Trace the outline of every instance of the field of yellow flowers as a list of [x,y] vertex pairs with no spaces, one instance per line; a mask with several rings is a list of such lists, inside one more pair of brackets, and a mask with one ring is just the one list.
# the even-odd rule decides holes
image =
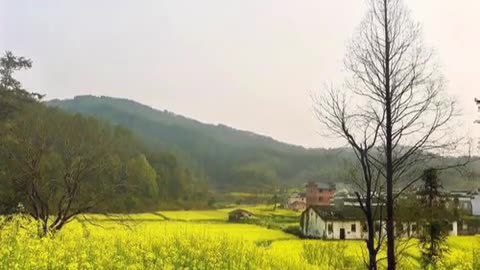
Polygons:
[[[164,212],[152,214],[143,214],[120,217],[91,216],[87,219],[79,219],[69,224],[55,236],[40,238],[36,232],[36,224],[27,218],[16,218],[2,227],[0,231],[0,269],[328,269],[363,269],[363,242],[357,241],[338,242],[313,240],[302,240],[290,234],[256,225],[225,223],[227,210],[206,211]],[[480,269],[479,258],[480,236],[474,237],[453,237],[449,239],[450,250],[441,266],[441,269]],[[414,244],[403,254],[399,269],[418,269],[418,252]],[[250,209],[255,212],[261,209]]]

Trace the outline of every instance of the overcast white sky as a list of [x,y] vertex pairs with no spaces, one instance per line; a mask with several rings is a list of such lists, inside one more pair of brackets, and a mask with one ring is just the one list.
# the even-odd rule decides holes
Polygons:
[[[331,147],[339,143],[321,138],[311,108],[310,93],[320,91],[324,83],[341,82],[345,48],[364,14],[365,2],[360,0],[301,0],[191,0],[147,1],[93,0],[71,1],[49,0],[0,0],[0,50],[11,50],[16,54],[33,58],[35,68],[19,75],[26,88],[48,94],[48,98],[67,98],[83,94],[104,95],[129,98],[159,109],[165,109],[209,123],[223,123],[233,127],[271,136],[279,140],[311,147]],[[479,130],[472,123],[478,114],[472,98],[480,95],[478,79],[480,75],[480,0],[405,0],[412,10],[414,18],[423,24],[426,43],[435,48],[445,76],[449,82],[448,91],[459,100],[463,113],[461,134],[477,135]]]

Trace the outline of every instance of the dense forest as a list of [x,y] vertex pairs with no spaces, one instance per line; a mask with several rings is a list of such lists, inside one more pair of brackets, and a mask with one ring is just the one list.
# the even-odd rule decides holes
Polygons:
[[148,147],[128,129],[100,121],[92,117],[75,114],[56,108],[47,106],[41,101],[42,96],[23,89],[21,83],[13,78],[14,71],[31,67],[30,60],[15,56],[8,52],[1,58],[0,109],[0,213],[24,211],[36,219],[48,223],[48,219],[55,215],[55,222],[49,222],[52,230],[59,229],[77,214],[88,212],[131,212],[155,210],[161,208],[172,208],[207,207],[211,200],[206,181],[194,173],[172,153]]
[[129,100],[106,97],[78,96],[71,100],[55,100],[48,102],[49,105],[61,108],[68,111],[88,115],[126,127],[135,132],[151,149],[162,149],[172,151],[182,158],[193,168],[208,179],[212,187],[221,190],[270,192],[273,188],[286,187],[298,187],[308,181],[341,182],[337,165],[351,156],[342,149],[308,149],[279,142],[271,138],[244,131],[237,130],[223,125],[214,125],[206,124],[166,111],[159,111]]
[[[309,149],[280,142],[271,138],[245,131],[238,130],[222,125],[205,124],[170,112],[157,110],[130,100],[108,97],[78,96],[72,99],[48,101],[48,104],[71,112],[84,114],[128,128],[137,134],[150,149],[160,149],[174,152],[178,156],[187,163],[190,168],[207,179],[211,187],[218,190],[268,192],[283,187],[300,187],[308,181],[314,181],[336,183],[350,181],[345,173],[345,167],[350,166],[354,158],[353,153],[347,149],[342,148],[330,149]],[[480,172],[475,170],[478,166],[471,164],[464,168],[443,172],[446,188],[470,188],[476,185],[475,179],[479,178]],[[454,157],[450,163],[456,163]]]
[[[197,204],[208,196],[208,190],[205,182],[198,178],[171,153],[159,151],[150,151],[128,130],[118,126],[114,127],[90,117],[75,115],[39,104],[35,103],[23,107],[22,112],[3,125],[7,128],[2,129],[0,158],[3,159],[0,178],[1,192],[0,198],[11,204],[11,208],[21,203],[25,206],[39,207],[43,204],[49,205],[50,210],[57,208],[56,204],[63,200],[68,204],[67,198],[75,197],[70,208],[75,211],[121,211],[152,210],[168,206],[173,207],[177,203],[185,207],[190,202]],[[30,202],[29,196],[35,196],[35,202]],[[30,186],[32,191],[24,194]]]

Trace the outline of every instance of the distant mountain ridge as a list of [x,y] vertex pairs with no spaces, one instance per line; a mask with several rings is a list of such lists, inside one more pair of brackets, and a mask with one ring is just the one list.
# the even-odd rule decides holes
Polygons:
[[[236,178],[237,171],[242,170],[246,167],[262,167],[254,169],[266,170],[280,180],[280,184],[285,184],[295,186],[310,180],[337,181],[336,173],[333,169],[343,155],[340,150],[314,149],[308,149],[303,147],[280,142],[270,137],[256,134],[252,132],[239,130],[220,124],[216,125],[203,123],[171,112],[158,110],[131,100],[118,98],[89,96],[78,96],[72,99],[47,101],[48,105],[58,107],[64,110],[91,116],[124,126],[132,130],[150,146],[172,151],[184,157],[195,167],[203,172],[216,187],[228,187],[233,178]],[[234,185],[242,185],[242,183],[234,183]]]
[[[102,106],[107,106],[113,109],[121,110],[125,113],[134,115],[139,114],[151,121],[160,122],[171,125],[176,125],[189,128],[210,128],[210,132],[216,129],[218,133],[229,133],[235,141],[229,140],[225,142],[237,144],[245,143],[245,144],[257,142],[257,143],[282,145],[289,150],[296,148],[306,150],[306,147],[290,144],[276,140],[271,137],[244,130],[237,129],[223,124],[214,124],[206,123],[171,112],[167,110],[160,110],[128,99],[103,96],[83,95],[77,96],[72,99],[54,99],[47,102],[48,105],[58,107],[73,112],[84,114],[89,114],[92,116],[100,116],[94,113],[91,114],[85,110],[88,107],[96,109]],[[216,134],[210,134],[214,136]],[[321,148],[316,149],[323,150]]]

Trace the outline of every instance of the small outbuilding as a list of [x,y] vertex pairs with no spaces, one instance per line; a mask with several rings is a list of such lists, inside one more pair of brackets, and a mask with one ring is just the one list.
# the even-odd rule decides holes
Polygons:
[[231,222],[240,222],[251,219],[255,216],[250,212],[243,209],[237,209],[230,212],[229,211],[228,217],[228,221]]

